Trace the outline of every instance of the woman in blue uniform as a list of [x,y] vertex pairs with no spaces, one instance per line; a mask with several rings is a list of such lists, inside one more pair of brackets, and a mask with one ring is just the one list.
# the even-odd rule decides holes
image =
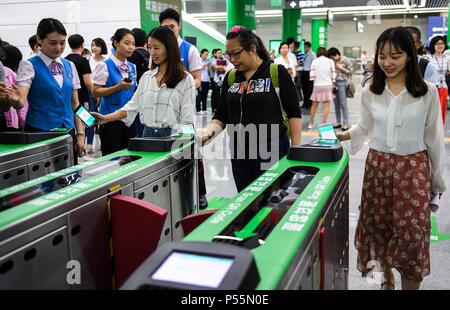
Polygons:
[[[131,56],[135,48],[135,39],[132,32],[124,27],[117,30],[112,38],[112,43],[115,51],[113,55],[95,68],[93,75],[94,90],[93,91],[94,96],[101,97],[101,101],[99,111],[102,114],[110,114],[122,108],[132,97],[136,88],[136,66],[126,59]],[[134,127],[128,127],[121,121],[115,121],[110,123],[101,125],[99,131],[102,155],[107,155],[120,150],[125,149],[128,145],[129,139],[135,136]]]
[[74,116],[73,110],[79,105],[77,90],[81,87],[77,72],[73,63],[60,57],[65,48],[67,32],[61,22],[52,18],[45,18],[40,21],[37,28],[37,34],[38,42],[41,48],[38,55],[20,63],[18,71],[16,85],[6,88],[0,86],[0,92],[6,92],[14,108],[18,109],[22,108],[27,100],[29,104],[25,125],[25,131],[49,131],[54,128],[76,128],[76,150],[80,155],[84,150],[84,128],[80,120]]

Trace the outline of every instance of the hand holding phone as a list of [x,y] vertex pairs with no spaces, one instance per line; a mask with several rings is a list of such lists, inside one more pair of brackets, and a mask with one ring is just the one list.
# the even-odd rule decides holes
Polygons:
[[127,78],[129,77],[125,78],[119,82],[118,87],[119,85],[120,90],[124,89],[128,90],[132,88],[134,84],[133,85],[133,81],[129,78]]
[[75,110],[74,113],[87,127],[91,127],[95,125],[96,121],[96,119],[83,105],[79,105]]
[[330,140],[336,140],[338,139],[335,132],[334,128],[331,123],[327,123],[319,126],[318,130],[319,130],[320,137],[323,139]]

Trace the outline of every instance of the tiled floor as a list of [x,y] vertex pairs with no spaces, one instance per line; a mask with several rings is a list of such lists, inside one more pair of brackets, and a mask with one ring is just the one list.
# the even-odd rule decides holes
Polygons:
[[[353,242],[357,219],[359,213],[358,208],[360,200],[364,164],[368,149],[367,143],[358,154],[351,156],[350,163],[350,263],[349,289],[378,290],[380,286],[371,284],[365,279],[361,277],[356,268],[356,253]],[[229,197],[235,195],[236,193],[229,160],[215,159],[213,154],[225,152],[227,154],[228,149],[226,136],[222,135],[213,145],[205,146],[204,155],[205,175],[206,179],[208,198],[217,197]],[[431,248],[431,275],[425,278],[422,285],[422,289],[450,289],[450,239],[442,242],[432,243]],[[440,208],[436,215],[439,233],[450,233],[450,193],[446,192],[440,202]],[[447,154],[445,160],[447,173],[446,174],[447,186],[450,190],[450,121],[448,121],[445,130]],[[360,103],[360,92],[357,92],[355,98],[349,100],[350,122],[355,123],[358,119]],[[309,115],[305,114],[303,118],[303,134],[302,142],[307,142],[317,133],[307,129]],[[197,128],[204,128],[211,119],[212,113],[197,116]],[[331,104],[329,121],[335,122],[334,106]],[[400,288],[400,275],[395,272],[397,289]],[[359,82],[359,78],[355,76],[356,82]],[[100,156],[98,151],[95,156]],[[98,148],[96,136],[96,148]]]

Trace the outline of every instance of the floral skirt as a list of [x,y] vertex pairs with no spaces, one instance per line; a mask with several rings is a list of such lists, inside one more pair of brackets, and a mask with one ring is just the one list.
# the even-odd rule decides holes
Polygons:
[[[429,204],[431,193],[431,176],[427,152],[423,151],[414,154],[403,156],[379,152],[371,149],[366,160],[361,203],[361,208],[355,235],[355,246],[358,251],[357,268],[365,276],[371,271],[383,271],[387,268],[395,268],[402,276],[415,281],[422,281],[430,272],[430,256],[429,252],[430,236],[430,217]],[[373,266],[378,266],[381,270],[372,270]]]

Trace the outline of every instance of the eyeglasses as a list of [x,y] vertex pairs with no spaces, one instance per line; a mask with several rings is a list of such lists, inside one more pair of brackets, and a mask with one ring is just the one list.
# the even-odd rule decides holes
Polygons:
[[445,43],[443,42],[439,42],[434,45],[445,45]]
[[239,49],[241,50],[235,51],[231,51],[233,52],[227,51],[225,51],[224,55],[227,59],[231,60],[231,58],[233,58],[237,60],[239,59],[240,55],[240,53],[245,49],[243,48]]

